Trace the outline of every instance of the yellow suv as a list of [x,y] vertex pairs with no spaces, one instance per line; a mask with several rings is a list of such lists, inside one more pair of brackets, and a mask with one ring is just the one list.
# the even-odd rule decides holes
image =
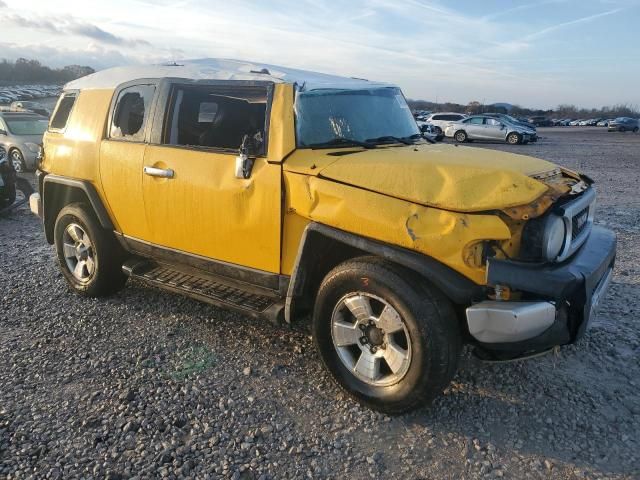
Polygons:
[[328,371],[352,397],[373,408],[394,414],[428,402],[448,385],[456,370],[462,344],[471,344],[482,358],[497,360],[520,358],[576,341],[584,332],[611,277],[617,240],[612,232],[593,225],[594,191],[590,178],[532,157],[449,144],[433,144],[422,135],[398,86],[238,61],[208,59],[180,64],[109,69],[71,82],[65,87],[50,122],[37,175],[40,192],[31,197],[31,209],[42,218],[47,241],[55,246],[62,274],[73,290],[91,297],[117,292],[130,276],[162,288],[270,320],[291,322],[310,313],[316,346]]

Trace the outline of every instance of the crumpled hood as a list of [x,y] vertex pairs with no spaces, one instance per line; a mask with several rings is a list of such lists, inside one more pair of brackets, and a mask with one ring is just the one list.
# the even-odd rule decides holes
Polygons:
[[462,212],[497,210],[531,203],[549,189],[546,185],[529,176],[557,169],[554,164],[537,158],[486,149],[439,144],[435,145],[418,145],[411,147],[380,148],[344,155],[320,170],[318,176],[405,200],[422,205]]

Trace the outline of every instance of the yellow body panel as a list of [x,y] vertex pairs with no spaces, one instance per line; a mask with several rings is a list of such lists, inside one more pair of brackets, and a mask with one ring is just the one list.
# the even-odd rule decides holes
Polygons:
[[103,193],[106,200],[106,206],[109,210],[118,231],[126,235],[142,239],[150,238],[145,214],[143,193],[141,188],[143,164],[146,146],[144,143],[135,143],[123,141],[103,140],[101,145],[100,156],[100,175]]
[[547,191],[546,185],[528,176],[535,173],[553,170],[555,165],[535,158],[481,149],[437,144],[415,146],[378,148],[338,157],[337,161],[319,170],[320,176],[357,186],[416,203],[456,211],[473,212],[504,209],[508,207],[530,203]]
[[92,181],[100,193],[99,177],[98,172],[100,144],[103,134],[109,106],[113,92],[109,90],[87,90],[80,93],[76,101],[64,133],[54,132],[47,132],[44,137],[45,159],[40,168],[48,172],[74,178]]
[[142,183],[149,237],[143,239],[162,246],[206,257],[266,271],[277,273],[280,269],[281,192],[281,164],[269,163],[263,158],[256,159],[250,179],[239,179],[235,177],[235,155],[194,150],[178,147],[149,145],[146,150],[144,165],[175,170],[174,178],[169,179],[143,175]]
[[[298,217],[302,217],[352,233],[421,252],[438,260],[480,284],[484,283],[484,269],[471,267],[464,262],[463,253],[465,247],[484,239],[508,240],[512,234],[506,224],[497,215],[487,215],[456,213],[417,205],[409,202],[311,176],[285,172],[284,181],[287,193],[285,222],[285,232],[291,231],[291,235],[284,234],[288,244],[283,245],[283,251],[297,250],[296,237],[299,233],[302,222]],[[290,274],[292,267],[291,259],[283,256],[283,273]]]

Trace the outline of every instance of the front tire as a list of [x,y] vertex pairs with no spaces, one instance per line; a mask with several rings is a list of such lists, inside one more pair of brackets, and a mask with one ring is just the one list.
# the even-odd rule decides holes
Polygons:
[[72,290],[84,296],[93,297],[105,296],[120,290],[124,285],[127,278],[122,271],[123,252],[112,233],[102,228],[89,207],[81,203],[74,203],[63,208],[57,217],[54,229],[54,238],[59,266],[65,279]]
[[459,131],[458,131],[454,134],[454,138],[457,142],[461,143],[465,143],[467,141],[468,137],[465,131],[461,130]]
[[638,132],[640,129],[639,127],[636,127],[633,129],[633,133],[638,133]]
[[375,257],[362,257],[341,264],[328,273],[321,285],[316,300],[313,317],[314,340],[324,364],[340,387],[355,400],[373,409],[392,414],[402,413],[428,403],[448,385],[456,370],[461,347],[461,337],[455,313],[449,300],[438,290],[411,272]]
[[22,173],[26,171],[26,168],[23,155],[21,151],[17,149],[13,149],[10,154],[10,159],[13,167],[16,173]]
[[513,132],[508,135],[506,140],[508,144],[513,145],[515,145],[521,143],[522,139],[521,135],[517,133]]

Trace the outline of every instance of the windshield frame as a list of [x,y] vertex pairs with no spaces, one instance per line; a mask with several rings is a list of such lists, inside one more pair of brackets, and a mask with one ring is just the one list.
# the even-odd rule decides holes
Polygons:
[[[294,132],[295,148],[307,150],[330,149],[355,148],[365,149],[380,146],[392,146],[397,145],[405,147],[424,139],[424,138],[415,118],[412,113],[405,96],[401,89],[398,86],[392,85],[386,86],[377,86],[354,88],[330,88],[306,91],[300,89],[296,89],[293,107],[294,113]],[[387,141],[372,143],[372,147],[365,147],[361,143],[369,143],[364,139],[353,139],[354,143],[330,144],[331,140],[318,144],[302,144],[299,134],[298,102],[299,97],[306,94],[320,90],[327,92],[333,91],[340,92],[371,90],[382,90],[385,89],[391,89],[396,91],[396,95],[400,95],[405,103],[409,112],[409,115],[415,124],[416,130],[413,134],[403,138],[411,141],[409,144],[401,141],[397,142],[391,142]],[[340,137],[336,135],[333,140],[340,139]]]

